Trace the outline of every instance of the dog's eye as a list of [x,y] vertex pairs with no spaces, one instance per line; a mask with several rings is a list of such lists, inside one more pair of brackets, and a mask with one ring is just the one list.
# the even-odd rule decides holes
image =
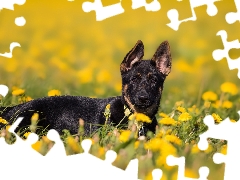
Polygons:
[[139,74],[136,75],[131,78],[131,81],[135,82],[139,80],[141,77],[141,75]]
[[150,83],[154,85],[157,83],[157,78],[153,76],[150,76],[149,79]]

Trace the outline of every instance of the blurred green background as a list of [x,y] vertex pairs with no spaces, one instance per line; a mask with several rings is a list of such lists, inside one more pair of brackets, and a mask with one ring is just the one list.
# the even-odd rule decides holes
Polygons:
[[[213,50],[224,48],[220,36],[216,36],[217,32],[222,29],[226,30],[228,34],[228,41],[240,38],[238,22],[231,25],[227,24],[224,16],[229,12],[236,12],[234,0],[215,2],[219,12],[213,17],[208,16],[206,12],[206,5],[195,9],[197,20],[181,24],[177,32],[166,26],[170,21],[167,16],[167,11],[173,8],[179,10],[180,20],[192,16],[189,1],[179,2],[175,0],[160,1],[161,9],[156,12],[147,12],[144,7],[135,10],[131,9],[131,0],[122,0],[122,5],[125,10],[125,13],[97,22],[94,10],[86,14],[82,9],[83,0],[76,0],[72,2],[65,0],[50,1],[44,0],[26,0],[25,4],[21,6],[15,5],[15,11],[4,9],[0,11],[0,53],[9,52],[9,46],[11,42],[19,42],[22,46],[13,50],[13,58],[0,57],[0,83],[6,85],[11,88],[15,86],[26,90],[26,94],[34,98],[45,96],[50,89],[58,89],[63,94],[79,95],[101,97],[120,95],[121,91],[121,80],[119,66],[124,57],[139,39],[143,41],[145,48],[145,59],[150,59],[161,42],[167,39],[170,43],[173,61],[172,70],[165,83],[162,101],[162,108],[172,107],[175,102],[181,100],[196,104],[204,91],[210,90],[220,92],[220,85],[224,82],[229,81],[239,85],[239,80],[237,76],[237,70],[229,70],[226,59],[217,62],[212,57]],[[27,20],[24,27],[15,26],[14,19],[22,15]],[[104,5],[117,4],[119,0],[101,0]],[[234,58],[240,57],[239,50],[232,50],[230,55]]]

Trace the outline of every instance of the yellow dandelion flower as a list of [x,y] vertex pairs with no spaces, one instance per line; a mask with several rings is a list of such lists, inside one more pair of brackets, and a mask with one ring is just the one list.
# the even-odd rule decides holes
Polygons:
[[134,149],[137,149],[139,146],[140,142],[139,141],[135,141],[134,145]]
[[8,121],[7,121],[1,117],[0,118],[0,123],[4,124],[8,124]]
[[213,112],[212,116],[214,119],[216,123],[220,123],[222,120],[220,116],[218,114],[214,113]]
[[42,136],[42,140],[46,143],[49,144],[51,141],[46,137],[48,136]]
[[205,101],[204,103],[204,107],[208,109],[209,107],[210,109],[211,103],[210,101],[209,101]]
[[26,134],[25,132],[23,136],[26,138],[32,133],[30,132],[26,132]]
[[198,144],[194,144],[192,147],[191,152],[192,154],[196,154],[200,152],[200,150],[197,145]]
[[160,124],[167,125],[176,125],[176,121],[172,118],[168,117],[170,118],[162,118],[159,122]]
[[23,95],[25,92],[25,90],[21,89],[16,89],[12,91],[12,95],[17,96]]
[[108,109],[110,109],[110,104],[107,104],[106,109],[110,110]]
[[6,128],[7,132],[11,126],[12,125],[7,125]]
[[159,116],[164,118],[168,118],[170,117],[166,114],[161,112],[160,114],[159,112]]
[[121,133],[119,137],[120,142],[127,142],[129,140],[131,133],[131,131],[130,130],[126,130],[122,132]]
[[181,106],[185,103],[182,101],[177,101],[175,104],[176,107]]
[[154,136],[157,138],[162,138],[164,134],[165,136],[166,132],[165,131],[162,127],[162,129],[158,131],[158,133]]
[[32,100],[33,100],[30,96],[26,96],[24,100],[26,101],[24,102],[28,102]]
[[190,108],[188,108],[188,112],[198,114],[200,114],[200,110],[195,106],[197,105],[194,105]]
[[234,83],[228,82],[226,82],[222,84],[221,87],[220,86],[222,92],[228,93],[232,95],[236,95],[238,93],[238,89],[236,85]]
[[149,141],[148,141],[144,144],[144,148],[147,149],[148,149],[154,152],[158,151],[164,146],[161,146],[165,143],[164,142],[162,139],[158,138],[153,138]]
[[213,107],[217,109],[221,107],[221,104],[219,100],[218,100],[212,104],[212,108]]
[[54,89],[49,91],[48,92],[48,96],[60,96],[61,94],[62,93],[58,90]]
[[237,122],[236,120],[232,119],[229,120],[234,123]]
[[185,112],[183,113],[180,115],[179,115],[178,119],[179,121],[183,121],[184,122],[192,119],[192,117],[189,113]]
[[205,92],[202,96],[202,99],[205,101],[216,101],[218,97],[217,94],[211,91],[209,91]]
[[80,146],[72,136],[68,136],[66,140],[67,145],[75,152],[80,152],[80,148],[81,150]]
[[31,118],[31,121],[34,122],[38,121],[39,117],[39,114],[38,113],[34,113]]
[[139,122],[142,122],[151,123],[152,121],[149,117],[142,113],[136,113],[132,114],[129,118],[129,120],[135,120]]
[[228,109],[232,108],[233,104],[233,103],[227,100],[225,101],[223,101],[222,106],[224,108]]
[[227,153],[227,145],[223,145],[221,148],[221,149],[220,153],[226,155]]
[[32,144],[32,148],[37,151],[40,152],[41,152],[41,150],[43,146],[43,142],[41,141],[37,141],[36,143]]
[[182,113],[186,112],[186,109],[184,107],[178,106],[176,110],[177,110]]
[[182,143],[182,142],[177,136],[173,135],[166,135],[164,138],[169,142],[179,145],[183,144]]

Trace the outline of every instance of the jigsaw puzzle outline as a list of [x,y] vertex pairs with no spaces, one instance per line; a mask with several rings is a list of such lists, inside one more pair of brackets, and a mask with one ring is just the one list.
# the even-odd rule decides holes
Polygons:
[[228,66],[230,70],[237,69],[238,69],[238,77],[240,80],[240,57],[234,60],[232,60],[229,56],[229,50],[232,49],[239,49],[240,47],[239,39],[228,42],[227,39],[227,32],[225,30],[221,30],[217,32],[217,36],[220,36],[222,40],[224,48],[225,49],[218,49],[213,51],[212,55],[215,60],[218,61],[224,58],[228,59],[227,60]]
[[166,25],[168,26],[174,30],[176,31],[178,30],[181,23],[189,21],[196,21],[197,19],[197,15],[196,17],[195,10],[193,10],[197,7],[204,6],[202,5],[207,5],[207,14],[210,16],[215,16],[217,14],[218,10],[214,3],[222,0],[200,0],[202,1],[196,0],[190,0],[191,9],[192,15],[193,16],[182,20],[179,20],[179,14],[177,10],[176,9],[172,9],[167,12],[167,15],[170,21],[171,22]]
[[[231,178],[232,180],[232,174],[236,175],[237,174],[233,171],[237,172],[239,170],[236,168],[232,167],[229,158],[235,162],[237,160],[235,159],[240,160],[240,157],[235,156],[237,152],[236,149],[239,150],[239,147],[235,148],[235,152],[233,148],[232,147],[236,144],[230,143],[228,146],[227,155],[219,154],[221,153],[216,153],[213,158],[214,162],[217,163],[221,163],[225,162],[226,165],[224,175],[224,179],[226,180]],[[208,119],[209,119],[209,122],[206,121],[206,125],[208,125],[210,129],[206,132],[201,135],[200,139],[199,148],[202,149],[206,148],[209,145],[206,139],[210,136],[211,137],[213,136],[208,134],[210,133],[208,132],[212,132],[211,128],[215,127],[220,129],[224,125],[231,124],[229,123],[234,124],[234,125],[236,129],[236,123],[234,123],[230,122],[229,118],[225,119],[223,122],[218,125],[214,125],[213,120],[211,116],[205,116],[204,121]],[[53,140],[56,142],[52,149],[50,150],[46,156],[46,157],[50,158],[54,158],[54,161],[58,161],[56,160],[59,159],[59,156],[64,155],[63,151],[62,152],[58,154],[59,150],[60,149],[64,150],[63,149],[62,142],[59,137],[59,134],[53,130],[50,130],[47,135],[49,139]],[[24,147],[28,147],[31,152],[36,152],[32,155],[34,156],[34,161],[39,160],[40,163],[43,158],[43,156],[38,154],[37,152],[32,150],[33,149],[29,147],[34,141],[35,143],[38,136],[36,134],[32,133],[31,133],[26,141],[24,142],[15,134],[17,138],[16,144],[20,142],[27,144]],[[236,40],[229,42],[227,42],[227,35],[226,31],[222,30],[217,33],[221,36],[224,46],[224,52],[233,48],[238,48],[239,46],[239,42],[240,41]],[[231,24],[237,21],[239,16],[240,3],[236,3],[239,2],[235,0],[235,3],[237,8],[237,12],[231,12],[226,15],[226,21],[230,24]],[[17,144],[11,145],[6,144],[3,138],[0,138],[0,144],[5,146],[7,147],[11,147],[10,149],[3,151],[6,153],[3,153],[5,155],[11,152],[12,152],[13,157],[18,157],[15,148],[14,148]],[[185,164],[185,158],[180,157],[178,158],[173,157],[172,162],[168,162],[173,165],[178,165],[182,168],[178,168],[181,170],[180,173],[181,175],[183,171]],[[110,163],[115,159],[110,157],[116,156],[115,152],[110,151],[106,153],[106,159],[104,162],[109,165],[109,168],[113,167]],[[10,53],[8,53],[0,54],[0,56],[11,57],[12,57],[12,51],[14,47],[20,47],[20,44],[16,42],[12,42],[16,44],[10,44]],[[83,154],[88,155],[88,149],[89,151],[91,144],[89,143],[91,142],[86,140],[82,142],[82,147],[87,146],[86,147]],[[162,175],[162,171],[159,169],[155,169],[152,173],[153,175],[155,174],[152,179],[160,179]],[[181,20],[179,24],[174,26],[178,28],[181,23],[184,22],[197,19],[197,17],[194,17],[196,11],[191,11],[193,12],[193,16],[184,20]],[[7,93],[8,89],[5,85],[0,85],[0,94],[5,97]],[[135,158],[135,160],[133,164],[129,163],[129,167],[134,168],[130,171],[135,172],[137,172],[134,169],[138,163]],[[218,49],[213,52],[215,58],[220,61],[220,57],[217,52]],[[201,178],[203,173],[206,176],[207,169],[200,169],[201,172],[199,172]],[[214,10],[210,8],[209,12],[211,13],[208,15],[213,15],[217,13],[217,9]],[[221,136],[216,136],[216,133],[213,133],[216,138],[222,137],[223,139],[226,138],[225,134],[221,133]],[[77,159],[78,155],[74,155],[70,156],[72,159],[68,161],[68,163],[72,160]],[[218,0],[211,0],[212,2],[208,1],[207,5],[208,5],[213,2],[213,8],[215,7],[214,2],[220,1]],[[121,14],[125,11],[122,8],[120,13],[120,12],[119,3],[118,5],[117,10],[119,11],[116,12]],[[14,162],[13,159],[9,159],[5,161],[10,165]],[[146,11],[147,9],[147,5],[143,2],[147,2],[145,1],[141,1],[141,8],[145,5]],[[52,168],[52,164],[49,164],[45,163],[47,167],[46,170]],[[240,68],[235,64],[228,67],[231,69],[232,68]],[[8,130],[13,133],[13,129],[14,131],[14,126],[13,126]],[[135,175],[132,175],[131,179],[135,179],[137,174],[133,174]],[[3,9],[3,4],[1,1],[0,5],[0,9]],[[6,9],[12,9],[13,11],[13,6],[5,6],[9,8]],[[234,135],[230,134],[232,135],[230,139],[233,139],[236,135],[235,133]],[[107,19],[106,15],[99,18],[101,19],[102,18]],[[191,6],[192,10],[198,6]],[[26,157],[32,156],[28,152]],[[61,169],[60,165],[56,164],[55,168],[56,167],[59,167]],[[52,177],[52,178],[56,178],[56,174],[55,173]],[[172,18],[170,12],[170,19],[172,24]],[[183,176],[181,176],[182,180],[187,178]],[[90,144],[90,146],[84,145],[84,143],[89,144]],[[240,77],[240,70],[238,73],[239,79]],[[12,171],[9,171],[9,174],[13,174]],[[90,9],[90,11],[96,10],[98,9]],[[228,57],[228,54],[224,54],[224,56]],[[25,0],[20,1],[24,4]],[[99,6],[97,7],[104,8],[103,6]],[[18,172],[21,174],[22,169]],[[233,163],[235,167],[239,167]],[[15,174],[19,174],[17,172],[17,168]],[[230,18],[235,17],[235,20]],[[129,173],[127,177],[131,176]],[[71,177],[78,177],[75,175]],[[36,177],[36,179],[41,179],[38,177]],[[19,3],[19,0],[15,0],[16,2],[18,1]],[[190,1],[194,3],[194,0]],[[156,3],[158,1],[152,1]],[[21,5],[22,4],[16,3],[17,4]],[[28,150],[24,151],[23,152],[29,151]],[[22,151],[17,151],[19,153]],[[91,3],[89,2],[84,2],[87,3]],[[238,113],[239,113],[240,116],[240,110]],[[95,0],[94,4],[95,2],[98,0]],[[226,46],[228,47],[226,50]],[[224,127],[226,130],[226,126]],[[12,147],[12,151],[10,150]],[[15,24],[17,25],[16,21]],[[135,162],[135,165],[131,165],[134,164]],[[223,57],[222,54],[221,57]],[[3,165],[6,166],[6,164]],[[89,11],[89,6],[88,9]],[[12,46],[15,45],[17,46]],[[21,120],[20,118],[19,121]],[[221,124],[224,123],[226,124]],[[69,174],[68,177],[69,179]],[[2,148],[1,151],[2,152]]]
[[236,21],[240,21],[240,1],[238,0],[234,0],[237,11],[238,12],[230,12],[226,14],[225,18],[227,22],[227,23],[232,24],[236,22]]
[[[27,1],[25,0],[2,0],[2,2],[0,4],[0,12],[1,14],[1,9],[7,9],[14,10],[14,4],[21,5],[22,5]],[[0,53],[0,56],[8,58],[12,58],[12,53],[14,48],[18,47],[22,47],[21,46],[18,42],[12,42],[10,45],[10,52]],[[24,26],[26,22],[25,18],[21,16],[22,17],[16,17],[15,20],[15,24],[18,26]]]
[[[208,130],[199,136],[200,140],[198,144],[199,149],[204,150],[208,148],[208,138],[220,139],[227,140],[227,153],[228,154],[224,155],[220,153],[215,153],[213,157],[213,159],[214,163],[219,164],[224,162],[225,163],[224,176],[224,180],[236,179],[240,179],[240,173],[238,173],[239,169],[240,161],[240,143],[236,142],[236,137],[240,137],[240,119],[236,122],[231,122],[229,118],[224,119],[220,124],[215,125],[214,122],[214,118],[210,115],[209,115],[204,118],[204,123],[208,126]],[[240,118],[240,111],[238,111],[239,116]],[[227,133],[222,133],[225,132]]]

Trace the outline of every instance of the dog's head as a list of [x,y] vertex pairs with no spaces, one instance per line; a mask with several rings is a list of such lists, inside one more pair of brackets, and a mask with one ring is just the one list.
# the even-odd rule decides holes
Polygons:
[[143,42],[139,40],[129,53],[125,57],[121,64],[120,69],[122,77],[122,95],[124,103],[131,109],[136,112],[145,114],[152,118],[157,112],[159,105],[163,88],[163,84],[166,77],[171,71],[171,56],[169,43],[166,41],[162,42],[156,51],[151,60],[142,60],[144,53],[144,47]]

